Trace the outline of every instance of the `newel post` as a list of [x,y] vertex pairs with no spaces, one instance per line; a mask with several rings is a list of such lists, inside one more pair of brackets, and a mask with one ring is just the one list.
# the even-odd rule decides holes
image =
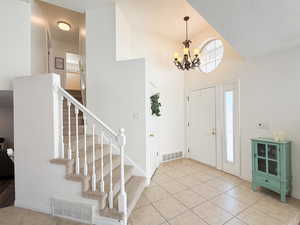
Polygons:
[[125,128],[124,130],[123,128],[119,130],[118,139],[118,144],[120,148],[121,166],[120,170],[121,169],[120,173],[121,177],[121,188],[119,197],[118,202],[118,208],[119,212],[123,213],[124,215],[125,220],[127,220],[127,195],[125,191],[125,184],[124,165],[124,150],[126,143]]

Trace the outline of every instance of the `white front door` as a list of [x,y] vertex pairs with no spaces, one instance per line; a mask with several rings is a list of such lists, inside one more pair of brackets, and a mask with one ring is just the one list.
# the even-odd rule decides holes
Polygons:
[[189,124],[190,130],[190,139],[189,154],[191,158],[211,166],[216,167],[216,90],[214,86],[210,88],[202,89],[203,90],[192,91],[190,97],[190,120]]
[[240,159],[239,136],[239,122],[238,118],[239,110],[239,98],[238,83],[233,83],[231,84],[227,84],[223,86],[223,100],[222,98],[223,106],[223,136],[222,134],[223,140],[223,160],[222,158],[223,166],[223,170],[228,173],[238,176],[240,176]]

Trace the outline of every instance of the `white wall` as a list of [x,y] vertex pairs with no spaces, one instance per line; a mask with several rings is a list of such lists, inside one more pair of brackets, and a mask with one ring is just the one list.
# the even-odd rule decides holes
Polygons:
[[6,139],[6,142],[8,145],[13,147],[14,140],[13,119],[13,107],[1,107],[0,105],[0,137],[2,137]]
[[[300,45],[298,47],[257,58],[249,60],[241,72],[241,129],[242,171],[242,177],[250,179],[251,175],[250,150],[250,138],[262,136],[272,136],[272,131],[284,131],[289,139],[292,141],[292,157],[293,189],[292,195],[300,200],[300,167],[298,160],[300,157],[300,138],[299,134],[300,126],[300,105],[297,99],[300,95],[300,91],[299,87],[300,79],[299,73],[300,69],[298,60],[300,56]],[[264,123],[268,129],[264,130],[256,128],[258,123]]]
[[[228,42],[211,27],[208,28],[196,36],[192,38],[193,43],[191,48],[197,48],[201,49],[206,42],[213,39],[217,39],[221,40],[224,46],[224,54],[223,59],[221,63],[217,68],[217,69],[208,74],[198,70],[187,72],[185,74],[185,95],[189,96],[192,91],[214,86],[216,89],[216,122],[217,136],[216,134],[217,142],[216,146],[217,150],[217,168],[222,169],[222,159],[223,143],[221,131],[222,129],[222,117],[221,113],[222,111],[221,104],[222,100],[221,98],[222,84],[232,82],[238,82],[240,77],[240,68],[244,65],[244,61],[242,57],[232,48]],[[185,142],[188,149],[189,146],[188,137],[188,127],[185,127],[186,133]],[[187,103],[185,111],[185,118],[188,122],[188,116],[189,112]]]
[[49,28],[48,27],[48,22],[46,18],[45,13],[43,6],[39,1],[33,0],[31,2],[31,75],[35,75],[47,73],[48,71],[48,43],[47,32]]
[[[214,37],[219,38],[223,41],[225,49],[223,61],[217,69],[211,73],[207,74],[199,72],[185,73],[185,86],[187,95],[192,89],[198,89],[213,85],[218,85],[237,79],[240,83],[240,110],[241,142],[241,177],[251,181],[251,150],[250,139],[256,137],[271,137],[273,131],[283,131],[287,133],[287,138],[293,141],[292,149],[293,181],[293,196],[300,198],[300,176],[298,172],[300,169],[296,159],[300,157],[299,153],[300,141],[297,130],[300,130],[300,107],[295,98],[300,95],[298,85],[300,83],[298,58],[300,53],[300,47],[263,56],[250,59],[246,61],[219,35],[213,30],[202,33],[202,38],[195,37],[194,42],[197,45],[209,38]],[[263,130],[257,128],[257,123],[265,123],[268,128]],[[218,140],[218,153],[222,151],[220,138]],[[221,162],[219,158],[218,167],[221,167]]]
[[0,75],[0,90],[7,90],[12,89],[12,80],[19,76],[24,76],[30,74],[30,7],[29,3],[17,0],[11,0],[7,1],[0,1],[0,25],[1,29],[0,42],[0,47],[1,51],[0,56],[0,66],[1,70]]
[[[127,10],[129,7],[124,7],[125,2],[121,2],[124,3],[118,8],[117,19],[117,59],[145,58],[146,62],[146,125],[146,136],[148,152],[148,164],[150,161],[150,155],[153,147],[152,142],[159,149],[155,149],[162,156],[163,154],[181,151],[185,151],[184,140],[184,73],[180,72],[173,64],[171,57],[178,47],[177,43],[156,33],[145,32],[132,25],[134,21],[130,21],[128,14],[133,13]],[[158,125],[158,129],[153,130],[150,105],[149,100],[154,90],[160,93],[160,102],[162,103],[161,112],[162,116],[158,118],[152,118],[157,120]],[[154,132],[155,140],[148,136]],[[140,22],[143,23],[142,19]]]
[[109,3],[100,8],[92,10],[87,10],[86,15],[86,27],[87,31],[86,42],[87,78],[87,107],[101,119],[115,130],[124,127],[126,131],[127,143],[125,153],[145,171],[146,168],[145,131],[145,63],[144,59],[116,62],[116,24],[115,7],[113,3]]
[[88,203],[96,206],[95,210],[97,210],[98,201],[86,199],[82,197],[82,188],[80,182],[69,181],[65,179],[66,171],[65,166],[50,163],[50,160],[54,159],[60,149],[59,136],[59,109],[59,99],[56,93],[56,87],[60,86],[60,80],[58,75],[46,74],[31,76],[24,78],[20,78],[14,81],[14,108],[15,152],[15,189],[16,193],[14,206],[51,214],[51,198],[57,198],[75,202]]

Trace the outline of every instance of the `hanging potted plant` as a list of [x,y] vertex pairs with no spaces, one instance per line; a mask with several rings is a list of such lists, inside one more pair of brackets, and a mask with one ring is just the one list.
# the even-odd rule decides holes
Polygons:
[[155,94],[150,97],[151,101],[151,107],[152,115],[154,115],[158,117],[160,117],[161,116],[160,111],[161,103],[158,101],[160,96],[159,97],[159,93]]

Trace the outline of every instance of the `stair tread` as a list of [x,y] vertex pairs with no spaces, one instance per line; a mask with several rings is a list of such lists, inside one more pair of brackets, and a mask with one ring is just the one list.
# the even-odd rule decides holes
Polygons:
[[[125,189],[127,194],[127,206],[128,211],[127,215],[130,216],[131,213],[139,199],[144,190],[146,183],[146,177],[134,176],[126,183]],[[118,197],[114,198],[117,199],[117,198]]]
[[[146,183],[146,178],[144,177],[137,176],[133,176],[129,179],[125,185],[125,189],[127,194],[127,203],[128,209],[127,207],[128,212],[127,214],[129,217],[141,195],[145,187]],[[121,220],[123,216],[123,214],[118,212],[117,208],[118,202],[118,200],[119,192],[114,199],[114,208],[112,209],[106,208],[102,210],[100,210],[100,215],[103,216],[109,217],[114,219]]]
[[[121,179],[120,172],[120,165],[113,170],[113,180],[112,178],[113,188],[114,196],[119,192],[120,188]],[[133,167],[125,164],[124,169],[125,182],[131,178],[133,170]],[[107,176],[104,177],[105,188],[105,192],[109,192],[110,186],[110,176],[108,173]]]
[[[100,198],[104,196],[102,192],[100,192],[99,182],[98,181],[96,190],[94,193],[91,189],[85,192],[85,194],[94,196],[98,196]],[[124,172],[125,174],[125,178],[126,176],[128,177],[132,172],[133,167],[131,166],[125,165]],[[104,178],[105,186],[105,193],[108,193],[109,186],[109,182],[107,181],[109,178],[109,174]],[[119,180],[114,175],[113,177],[113,188],[117,183],[118,185]],[[116,171],[115,172],[120,170],[120,168],[119,166],[112,171]],[[112,173],[115,174],[117,173]]]
[[[109,172],[109,154],[105,155],[103,159],[104,165],[104,170],[103,172],[105,177]],[[101,158],[95,161],[95,165],[97,177],[97,181],[101,180],[100,179],[100,176],[99,176],[101,172]],[[118,155],[113,155],[112,157],[113,169],[117,167],[119,165],[120,161],[120,156]],[[92,163],[91,163],[88,166],[88,170],[91,177],[92,174]],[[83,172],[83,169],[82,170]]]

